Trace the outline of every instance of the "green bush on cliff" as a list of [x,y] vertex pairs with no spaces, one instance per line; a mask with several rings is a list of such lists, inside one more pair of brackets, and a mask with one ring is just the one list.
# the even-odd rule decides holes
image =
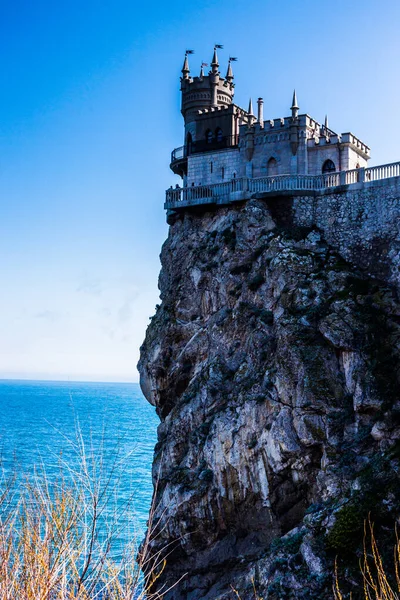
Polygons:
[[329,532],[326,539],[328,549],[334,550],[335,552],[344,553],[354,552],[360,544],[362,539],[363,526],[365,515],[361,507],[355,504],[346,504],[337,512],[335,522],[332,528]]

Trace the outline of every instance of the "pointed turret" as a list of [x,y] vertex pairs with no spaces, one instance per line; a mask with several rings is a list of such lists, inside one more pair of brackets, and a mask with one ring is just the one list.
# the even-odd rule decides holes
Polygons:
[[250,116],[254,116],[253,109],[252,98],[250,98],[249,103],[248,113]]
[[214,52],[211,64],[213,74],[214,73],[218,73],[218,69],[219,65],[217,53],[216,49],[216,45],[214,48]]
[[326,130],[328,130],[329,129],[328,124],[328,115],[325,115],[324,128]]
[[182,78],[185,79],[189,79],[189,74],[190,72],[188,58],[188,52],[186,52],[183,66],[182,71]]
[[299,108],[297,98],[296,90],[294,88],[292,103],[291,109],[297,108],[297,109]]
[[226,74],[226,78],[225,78],[228,83],[230,83],[232,82],[234,78],[232,69],[231,64],[231,60],[229,59],[227,72]]
[[252,99],[251,97],[249,101],[248,114],[248,124],[250,128],[255,122],[256,120],[256,118],[254,114],[253,107]]
[[294,90],[293,95],[291,110],[292,112],[292,118],[297,118],[299,109],[297,98],[296,90]]
[[220,79],[219,66],[218,58],[216,48],[222,48],[222,46],[216,44],[214,47],[214,51],[212,60],[211,65],[211,70],[209,73],[209,78],[211,94],[211,107],[215,108],[218,106],[217,91],[217,87],[219,83]]
[[201,66],[199,78],[201,79],[199,80],[203,80],[204,76],[204,74],[203,63]]
[[294,157],[296,155],[299,143],[299,123],[298,114],[299,108],[297,98],[296,90],[294,90],[293,94],[291,110],[292,111],[292,115],[290,127],[290,140],[291,150]]

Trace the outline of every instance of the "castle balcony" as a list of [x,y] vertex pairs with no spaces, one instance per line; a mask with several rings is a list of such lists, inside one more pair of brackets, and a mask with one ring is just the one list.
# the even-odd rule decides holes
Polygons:
[[233,135],[231,136],[224,136],[220,138],[216,138],[209,140],[202,140],[194,141],[187,145],[176,148],[172,151],[171,156],[170,169],[176,174],[182,177],[187,174],[187,160],[189,155],[207,152],[213,152],[238,147],[238,135]]
[[187,147],[183,146],[173,150],[171,154],[171,160],[170,167],[173,172],[177,175],[182,177],[187,174]]
[[166,190],[166,201],[164,206],[166,210],[178,210],[189,206],[227,204],[246,200],[256,197],[260,198],[285,194],[289,195],[298,193],[311,194],[320,193],[330,189],[342,186],[350,186],[356,188],[372,185],[378,181],[400,177],[400,162],[380,166],[328,173],[319,175],[285,175],[255,178],[236,178],[229,181],[204,186],[178,187]]

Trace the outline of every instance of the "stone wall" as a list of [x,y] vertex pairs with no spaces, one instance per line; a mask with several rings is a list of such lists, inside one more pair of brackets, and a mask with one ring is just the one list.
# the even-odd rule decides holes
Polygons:
[[322,231],[327,242],[339,251],[343,257],[368,273],[396,285],[400,290],[400,176],[389,179],[352,185],[350,190],[348,187],[328,189],[314,196],[298,196],[293,199],[293,218],[296,225],[310,227],[315,225]]
[[[268,162],[272,157],[277,161],[277,175],[298,174],[306,174],[317,175],[321,174],[324,162],[329,159],[333,161],[337,170],[349,170],[354,169],[358,166],[367,167],[367,161],[350,146],[344,146],[339,157],[339,145],[333,141],[327,144],[323,136],[318,144],[307,138],[305,131],[299,130],[299,144],[294,155],[290,143],[290,132],[282,127],[282,131],[264,133],[264,130],[258,128],[256,133],[252,139],[253,149],[251,161],[248,161],[246,146],[247,141],[244,136],[239,144],[239,148],[231,148],[223,150],[193,154],[188,157],[188,164],[187,185],[207,185],[232,179],[234,174],[238,177],[246,176],[251,177],[268,177]],[[195,140],[196,136],[192,122],[186,127],[186,133],[190,132]],[[222,166],[225,170],[222,178]],[[210,166],[213,162],[212,172]]]
[[[234,173],[236,177],[241,177],[245,175],[245,161],[243,157],[243,153],[236,149],[226,149],[228,150],[195,154],[189,156],[188,164],[187,185],[206,185],[228,181],[234,178]],[[224,170],[224,176],[222,179],[222,167]]]

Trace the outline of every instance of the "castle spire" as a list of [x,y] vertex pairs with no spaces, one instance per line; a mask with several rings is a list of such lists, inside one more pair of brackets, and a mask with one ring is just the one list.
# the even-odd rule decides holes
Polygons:
[[219,66],[217,53],[216,51],[216,47],[214,47],[214,52],[211,64],[211,66]]
[[185,79],[189,79],[190,68],[189,67],[188,56],[189,54],[193,54],[195,52],[192,50],[186,50],[185,55],[185,57],[183,67],[181,73],[182,71],[182,78]]
[[297,98],[296,90],[294,90],[293,95],[291,110],[292,112],[292,116],[293,118],[297,118],[299,109]]
[[219,65],[217,53],[217,48],[221,49],[224,47],[223,46],[219,44],[216,44],[215,43],[213,56],[211,64],[212,69],[212,73],[216,74],[220,71],[218,69]]
[[250,116],[254,116],[253,109],[252,99],[250,96],[249,104],[248,113]]
[[325,131],[329,129],[328,124],[328,116],[326,113],[325,117],[324,126]]
[[254,123],[256,120],[256,118],[253,111],[253,106],[252,99],[250,96],[248,111],[248,126],[251,127]]
[[215,109],[218,105],[217,88],[220,80],[219,65],[216,49],[218,48],[222,48],[223,46],[215,44],[214,48],[214,52],[211,64],[211,70],[209,73],[209,79],[211,95],[211,107]]
[[225,80],[226,79],[228,83],[230,83],[232,82],[234,78],[232,69],[231,64],[231,58],[229,58],[227,71]]

